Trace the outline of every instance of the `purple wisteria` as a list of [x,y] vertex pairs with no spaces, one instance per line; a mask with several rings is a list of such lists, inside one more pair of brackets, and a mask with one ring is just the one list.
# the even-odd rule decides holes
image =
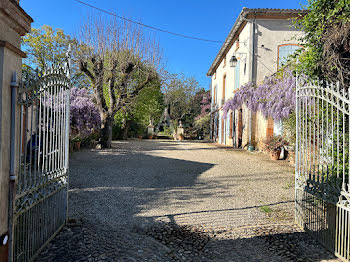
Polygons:
[[71,90],[70,116],[70,124],[72,131],[73,135],[78,135],[83,138],[88,136],[95,130],[99,129],[101,124],[101,120],[100,116],[99,111],[92,99],[92,97],[89,93],[87,89],[73,87]]
[[204,92],[206,93],[201,94],[202,98],[200,103],[200,107],[201,111],[199,115],[195,118],[198,119],[205,116],[210,113],[211,105],[211,98],[210,91]]
[[254,85],[250,82],[245,85],[241,86],[241,88],[235,93],[234,97],[226,101],[224,105],[223,104],[223,109],[224,113],[223,114],[223,118],[226,118],[227,116],[228,111],[230,110],[234,111],[240,107],[245,103],[250,109],[252,105],[251,100],[254,94],[256,87],[255,89]]
[[251,82],[241,87],[239,91],[235,93],[234,97],[226,102],[223,107],[225,119],[229,110],[236,110],[244,104],[246,104],[248,108],[254,112],[261,111],[265,117],[270,116],[277,121],[287,118],[295,109],[296,89],[296,80],[291,70],[285,70],[281,78],[274,76],[269,77],[265,79],[263,84],[255,88]]

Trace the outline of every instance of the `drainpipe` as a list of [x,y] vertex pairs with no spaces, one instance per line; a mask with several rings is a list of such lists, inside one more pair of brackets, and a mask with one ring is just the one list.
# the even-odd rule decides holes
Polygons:
[[9,238],[8,261],[11,262],[13,261],[12,252],[13,254],[13,210],[15,190],[16,184],[15,163],[15,146],[16,132],[15,128],[16,120],[16,97],[18,85],[16,72],[14,72],[12,77],[11,84],[11,115],[10,138],[10,167],[9,186],[10,184],[9,193],[9,207],[8,211],[9,213],[8,218]]
[[[250,40],[249,48],[251,52],[251,55],[249,59],[250,63],[250,69],[249,82],[251,82],[254,84],[256,84],[255,70],[255,66],[254,65],[256,60],[255,57],[255,39],[256,19],[252,20],[248,19],[242,16],[241,15],[241,19],[250,23],[251,23],[250,32],[250,36],[251,42]],[[252,144],[252,128],[253,114],[251,110],[249,110],[249,138],[248,151],[252,151],[254,150],[254,146]]]

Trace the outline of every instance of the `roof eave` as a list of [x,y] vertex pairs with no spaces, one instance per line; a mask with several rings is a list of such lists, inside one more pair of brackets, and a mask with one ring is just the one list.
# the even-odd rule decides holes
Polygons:
[[295,16],[301,13],[305,15],[308,11],[307,10],[291,9],[263,9],[259,8],[255,9],[247,8],[244,7],[239,15],[238,19],[236,20],[227,37],[220,49],[217,55],[209,69],[207,73],[207,76],[213,76],[221,61],[223,56],[226,52],[228,47],[232,42],[232,41],[235,37],[236,34],[244,22],[245,22],[243,18],[248,18],[248,15],[253,13],[257,14],[282,14],[284,15],[289,14],[294,17]]
[[227,46],[230,45],[230,44],[239,28],[242,24],[245,21],[241,18],[244,17],[249,13],[244,9],[246,8],[243,8],[243,9],[239,15],[239,17],[235,22],[228,35],[220,49],[217,55],[207,73],[207,76],[212,76],[214,73],[217,67],[217,65],[221,59],[222,56],[226,50]]

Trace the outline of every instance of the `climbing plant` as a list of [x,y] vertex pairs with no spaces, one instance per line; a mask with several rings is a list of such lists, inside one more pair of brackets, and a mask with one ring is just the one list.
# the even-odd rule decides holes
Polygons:
[[333,82],[339,82],[347,87],[350,82],[350,1],[346,0],[309,0],[308,5],[304,7],[309,11],[302,19],[297,19],[296,23],[299,28],[305,32],[304,37],[301,39],[307,50],[299,55],[300,67],[304,73],[311,77],[327,80]]
[[266,78],[262,84],[256,87],[251,83],[241,86],[238,92],[235,93],[234,97],[228,100],[223,107],[225,119],[229,110],[235,110],[239,108],[244,104],[251,110],[254,112],[261,111],[265,117],[269,116],[273,117],[273,119],[278,121],[287,118],[295,109],[295,99],[296,79],[293,73],[290,69],[286,69],[280,74],[276,74]]

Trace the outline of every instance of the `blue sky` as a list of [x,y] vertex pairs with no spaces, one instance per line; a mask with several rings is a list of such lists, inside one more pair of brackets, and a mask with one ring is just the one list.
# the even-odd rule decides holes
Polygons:
[[[229,31],[243,7],[256,8],[300,8],[301,4],[306,4],[308,0],[290,0],[286,1],[276,0],[224,0],[220,1],[198,0],[179,0],[175,1],[157,0],[135,0],[131,1],[103,0],[82,0],[99,8],[111,11],[119,15],[128,17],[152,26],[179,33],[208,39],[224,41]],[[168,70],[174,73],[183,73],[189,76],[194,76],[203,88],[208,88],[210,81],[206,74],[222,44],[203,42],[182,38],[158,32],[154,34],[162,47]],[[45,0],[21,0],[20,5],[34,20],[33,27],[39,27],[45,24],[62,29],[68,34],[74,34],[78,29],[86,14],[92,11],[89,8],[72,0],[49,1]]]

